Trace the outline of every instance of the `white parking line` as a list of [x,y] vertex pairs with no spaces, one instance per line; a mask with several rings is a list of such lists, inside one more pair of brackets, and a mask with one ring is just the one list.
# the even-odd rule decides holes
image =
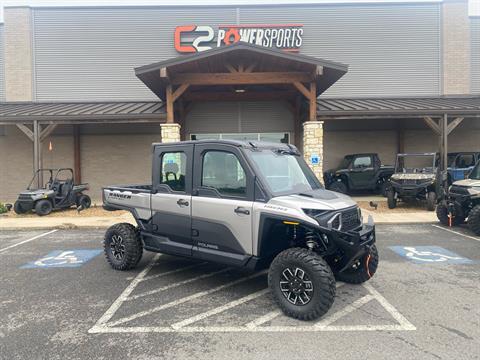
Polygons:
[[0,253],[1,253],[10,249],[18,246],[32,241],[43,237],[58,231],[58,229],[54,229],[46,233],[41,234],[26,240],[20,242],[6,247],[1,249],[0,248]]
[[257,277],[266,273],[266,271],[261,271],[263,272],[256,273],[250,276],[239,279],[229,283],[224,284],[206,291],[202,291],[180,299],[158,306],[153,308],[149,310],[144,311],[125,317],[115,321],[108,324],[109,327],[113,327],[142,317],[150,315],[153,313],[176,306],[186,302],[192,300],[202,297],[231,286],[244,282],[253,278]]
[[228,303],[222,306],[215,308],[211,310],[197,315],[176,323],[172,324],[171,327],[177,330],[183,327],[206,318],[213,315],[218,314],[232,308],[257,298],[269,292],[268,288],[261,290]]
[[218,271],[205,274],[195,277],[178,282],[167,285],[147,292],[136,295],[131,296],[126,299],[127,301],[134,300],[161,292],[173,288],[186,284],[202,279],[214,276],[218,274],[226,272],[232,269],[230,268],[226,268]]
[[443,230],[448,232],[456,234],[467,238],[472,239],[476,241],[480,241],[480,238],[472,236],[455,231],[448,228],[446,228],[442,226],[432,224],[432,226]]
[[324,328],[333,323],[341,318],[358,309],[370,301],[374,299],[374,296],[369,294],[357,300],[351,304],[347,305],[346,307],[339,311],[321,320],[314,325],[315,328]]

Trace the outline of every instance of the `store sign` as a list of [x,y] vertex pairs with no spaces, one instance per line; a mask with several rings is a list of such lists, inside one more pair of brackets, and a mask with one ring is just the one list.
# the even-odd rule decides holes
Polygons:
[[257,25],[221,25],[216,29],[210,26],[199,26],[195,25],[177,26],[174,35],[174,45],[176,50],[180,53],[194,53],[232,44],[240,41],[264,47],[281,49],[287,51],[299,51],[303,41],[303,25],[297,24],[259,24]]

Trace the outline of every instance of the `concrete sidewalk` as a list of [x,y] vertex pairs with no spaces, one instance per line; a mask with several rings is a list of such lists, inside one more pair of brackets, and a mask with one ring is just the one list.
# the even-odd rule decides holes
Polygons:
[[[129,214],[123,214],[115,217],[70,217],[37,217],[15,218],[0,217],[0,230],[39,229],[98,229],[107,228],[114,224],[122,222],[127,222],[135,224],[134,218]],[[371,214],[376,224],[406,224],[429,223],[434,223],[438,222],[435,212],[420,211],[416,212],[392,213],[378,212],[371,210],[362,209],[365,222]]]

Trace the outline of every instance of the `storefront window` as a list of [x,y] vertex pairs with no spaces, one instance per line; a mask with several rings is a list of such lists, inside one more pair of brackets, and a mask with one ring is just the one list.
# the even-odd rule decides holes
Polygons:
[[211,134],[191,134],[190,136],[191,140],[213,140],[226,139],[231,140],[252,141],[259,141],[281,143],[289,143],[290,133],[213,133]]

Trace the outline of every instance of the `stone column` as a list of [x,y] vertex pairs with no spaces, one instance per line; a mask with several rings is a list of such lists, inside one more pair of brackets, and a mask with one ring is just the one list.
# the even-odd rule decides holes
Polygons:
[[161,142],[164,143],[179,142],[180,140],[180,130],[181,126],[179,124],[175,123],[162,123],[164,124],[160,124],[161,130]]
[[[323,185],[323,121],[308,121],[303,124],[304,129],[303,134],[303,151],[305,160]],[[318,163],[314,162],[318,158]]]

